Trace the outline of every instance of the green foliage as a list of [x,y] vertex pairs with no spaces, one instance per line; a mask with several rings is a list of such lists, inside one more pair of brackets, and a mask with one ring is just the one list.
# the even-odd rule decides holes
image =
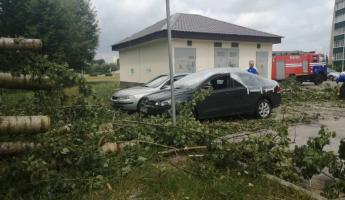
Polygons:
[[[194,108],[213,91],[205,90],[195,94],[192,100],[178,107],[177,127],[171,127],[171,119],[158,116],[144,117],[139,114],[130,115],[110,108],[108,104],[108,96],[115,85],[101,86],[106,89],[102,92],[97,84],[91,85],[98,90],[93,93],[82,78],[66,67],[50,62],[46,58],[33,56],[34,62],[24,68],[18,68],[12,73],[24,73],[33,74],[40,78],[48,76],[59,86],[51,92],[36,92],[22,98],[31,98],[34,103],[31,109],[20,109],[20,114],[36,113],[49,114],[53,120],[53,130],[42,135],[31,136],[30,140],[44,144],[44,150],[38,150],[19,157],[1,157],[0,182],[0,195],[1,199],[39,198],[68,199],[69,195],[87,193],[104,189],[108,183],[121,189],[123,181],[132,179],[131,174],[144,169],[140,166],[154,163],[154,177],[142,178],[143,171],[138,175],[141,182],[135,186],[144,197],[160,198],[162,194],[170,195],[174,193],[178,197],[192,197],[201,198],[200,193],[192,192],[193,187],[198,191],[204,191],[212,197],[223,199],[227,197],[238,198],[245,198],[247,194],[266,185],[268,189],[275,188],[275,184],[262,183],[261,173],[271,173],[288,180],[300,181],[301,177],[309,178],[328,166],[334,177],[344,178],[343,162],[332,154],[324,151],[324,147],[334,135],[322,128],[319,137],[309,140],[307,145],[291,150],[287,130],[288,125],[304,122],[315,118],[305,113],[303,117],[295,116],[287,119],[279,120],[273,118],[260,120],[231,118],[222,120],[200,122],[194,118]],[[105,154],[100,151],[100,145],[105,142],[139,140],[175,148],[190,146],[208,146],[208,150],[203,153],[204,157],[178,172],[166,170],[156,152],[166,148],[147,145],[137,145],[125,148],[123,152],[116,154]],[[248,132],[257,133],[263,130],[262,134],[231,142],[220,139],[239,133]],[[343,180],[335,183],[330,183],[325,194],[331,196],[342,190]],[[65,94],[63,87],[78,85],[78,93],[72,98]],[[114,129],[108,133],[100,133],[97,126],[106,122],[112,123]],[[54,130],[67,124],[72,124],[70,133],[55,134]],[[7,105],[1,105],[1,113],[11,113],[17,109]],[[185,171],[192,173],[186,177]],[[256,187],[248,186],[249,182]],[[23,136],[16,136],[17,140]],[[0,137],[4,141],[9,139]],[[265,193],[260,190],[259,194]]]
[[119,70],[119,66],[117,64],[113,63],[107,63],[102,59],[98,60],[94,60],[91,64],[86,67],[86,73],[90,74],[91,75],[98,74],[96,75],[105,74],[109,74],[110,75],[112,71],[116,71]]
[[325,152],[324,149],[325,146],[330,144],[330,139],[335,137],[335,132],[327,132],[323,126],[319,132],[319,137],[309,139],[306,145],[300,147],[296,146],[294,152],[294,161],[296,165],[300,170],[304,178],[311,179],[313,175],[320,174],[328,165],[331,162],[337,157],[331,152]]
[[319,102],[328,102],[332,101],[335,102],[341,100],[337,97],[335,88],[333,88],[329,85],[325,85],[322,89],[318,88],[314,88],[302,86],[296,79],[292,78],[284,80],[281,84],[281,85],[284,90],[282,94],[282,98],[284,99],[283,103],[291,105],[293,105],[300,102],[309,103],[314,102],[312,103]]
[[212,88],[204,90],[202,90],[197,92],[193,95],[191,100],[183,104],[177,104],[177,108],[179,115],[180,113],[181,118],[183,117],[190,118],[195,118],[193,119],[191,120],[195,120],[196,115],[195,110],[199,104],[203,102],[204,99],[212,93]]
[[339,158],[345,160],[345,139],[342,139],[340,142],[339,151],[338,149]]
[[[98,41],[98,31],[95,11],[91,7],[90,1],[78,0],[31,0],[27,1],[23,0],[14,1],[10,0],[2,0],[0,4],[0,36],[7,37],[18,37],[35,38],[42,39],[43,43],[43,48],[41,53],[48,55],[48,60],[56,63],[63,64],[67,63],[71,68],[80,69],[88,63],[92,61]],[[21,58],[18,56],[17,52],[1,50],[0,57],[0,71],[8,71],[15,67],[12,61],[16,58],[17,65]],[[25,54],[31,54],[25,51]]]
[[252,136],[247,139],[244,137],[239,138],[240,141],[236,142],[224,141],[220,144],[219,143],[214,145],[214,149],[213,158],[217,166],[224,167],[234,165],[244,165],[246,170],[255,177],[264,172],[276,175],[289,180],[298,180],[298,175],[294,168],[292,160],[292,154],[289,150],[289,141],[287,127],[283,126],[277,129],[277,132],[269,133],[265,133],[261,136]]

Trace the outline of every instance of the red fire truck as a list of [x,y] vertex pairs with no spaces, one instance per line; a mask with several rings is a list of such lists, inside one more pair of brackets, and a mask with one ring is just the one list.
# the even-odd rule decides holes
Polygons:
[[313,52],[296,52],[274,52],[272,60],[272,80],[282,80],[291,77],[295,77],[300,82],[314,82],[315,84],[319,84],[326,80],[327,80],[327,68],[324,62],[324,55],[319,53]]

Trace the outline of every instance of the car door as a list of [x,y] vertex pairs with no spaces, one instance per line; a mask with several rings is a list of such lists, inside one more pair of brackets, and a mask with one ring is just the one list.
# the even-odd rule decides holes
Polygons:
[[248,91],[247,88],[240,83],[235,80],[231,78],[230,77],[230,82],[229,89],[226,96],[228,105],[227,108],[228,115],[232,115],[246,112],[247,111],[250,104],[250,95],[248,95]]
[[204,101],[200,103],[197,107],[199,118],[207,118],[221,116],[226,115],[228,112],[228,98],[227,96],[229,91],[230,75],[228,74],[222,74],[224,75],[219,75],[212,78],[208,80],[200,87],[205,88],[211,87],[212,89],[212,93],[207,97],[206,97]]

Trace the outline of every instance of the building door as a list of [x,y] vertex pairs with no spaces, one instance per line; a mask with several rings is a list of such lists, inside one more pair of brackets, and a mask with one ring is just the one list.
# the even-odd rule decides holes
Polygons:
[[229,49],[230,51],[229,50],[230,56],[229,63],[230,67],[239,67],[239,49],[237,48],[233,48]]
[[256,55],[256,65],[259,75],[263,77],[268,78],[268,54],[269,56],[268,52],[257,52]]
[[175,73],[194,73],[196,70],[196,65],[195,67],[196,59],[196,49],[194,48],[175,48],[174,55],[175,53]]
[[229,49],[227,48],[215,48],[214,51],[214,67],[216,68],[229,67]]
[[239,67],[239,49],[237,48],[215,48],[214,51],[214,66],[215,68],[230,67]]
[[278,61],[276,65],[276,78],[277,80],[281,80],[285,79],[285,62],[283,61]]

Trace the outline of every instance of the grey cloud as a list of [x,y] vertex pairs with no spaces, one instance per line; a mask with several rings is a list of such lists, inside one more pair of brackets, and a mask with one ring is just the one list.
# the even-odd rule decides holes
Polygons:
[[[333,1],[325,0],[301,0],[297,1],[275,0],[171,0],[171,9],[172,13],[180,12],[187,13],[195,13],[244,26],[284,36],[282,43],[274,46],[274,50],[320,50],[327,53],[329,49],[332,15]],[[109,62],[115,53],[111,51],[111,45],[128,36],[148,26],[165,17],[165,0],[91,0],[97,12],[99,23],[101,29],[100,42],[97,51],[97,57],[105,57]]]

